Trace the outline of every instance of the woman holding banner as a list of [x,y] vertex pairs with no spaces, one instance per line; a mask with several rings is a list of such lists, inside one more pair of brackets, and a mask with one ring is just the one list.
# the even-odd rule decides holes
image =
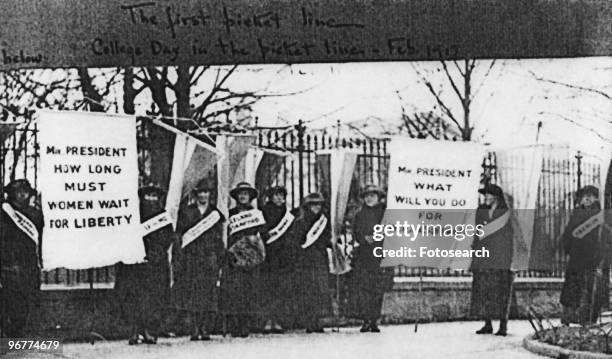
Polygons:
[[473,249],[487,249],[490,253],[489,257],[473,258],[471,266],[473,277],[471,307],[471,315],[485,320],[484,326],[475,333],[479,334],[489,334],[493,332],[492,319],[500,320],[499,330],[494,335],[507,336],[507,324],[509,313],[514,275],[511,269],[513,250],[513,229],[510,219],[511,213],[505,201],[503,191],[498,185],[488,184],[478,191],[485,196],[484,203],[476,212],[476,224],[483,226],[484,235],[474,238]]
[[222,236],[224,217],[213,204],[213,191],[202,180],[196,187],[193,192],[196,197],[196,201],[179,212],[176,230],[178,237],[174,244],[173,254],[176,258],[175,275],[177,281],[174,285],[175,303],[178,308],[189,312],[194,326],[191,340],[195,341],[204,340],[210,340],[210,332],[214,323],[214,315],[217,311],[219,268],[225,252]]
[[2,337],[17,338],[23,336],[30,312],[33,308],[37,299],[40,287],[41,255],[41,244],[43,225],[43,218],[40,210],[31,206],[30,201],[35,192],[28,181],[24,179],[19,179],[12,182],[5,187],[7,201],[2,203],[0,214],[0,297],[2,328]]
[[329,269],[327,249],[331,247],[331,228],[328,218],[323,211],[324,197],[319,193],[311,193],[305,197],[302,207],[302,216],[296,220],[292,234],[292,239],[296,241],[298,254],[296,260],[296,296],[307,333],[321,333],[325,331],[319,319],[330,313],[331,301],[329,286]]
[[384,292],[390,288],[394,277],[380,267],[381,259],[374,256],[372,251],[382,243],[373,241],[372,236],[374,226],[381,223],[385,210],[385,205],[381,201],[386,193],[376,185],[366,185],[362,194],[364,203],[362,209],[354,216],[352,227],[354,238],[358,245],[353,251],[352,265],[353,269],[348,275],[348,281],[350,290],[349,297],[349,313],[353,316],[362,320],[363,324],[360,330],[362,332],[381,332],[376,323],[381,313]]
[[258,195],[258,191],[248,183],[242,182],[230,191],[230,195],[236,202],[236,207],[229,210],[229,229],[227,265],[224,269],[222,280],[224,313],[228,315],[228,322],[231,335],[235,337],[245,337],[249,335],[251,323],[258,303],[257,296],[258,273],[260,264],[265,260],[265,248],[260,233],[265,222],[262,212],[254,208],[251,203]]
[[261,207],[266,223],[261,234],[266,247],[266,258],[261,267],[260,290],[261,308],[265,317],[264,334],[271,333],[284,333],[283,328],[280,323],[284,315],[293,314],[288,309],[291,292],[292,268],[294,259],[293,248],[289,242],[288,235],[295,218],[286,204],[287,191],[283,186],[269,188],[266,194],[267,202]]
[[132,334],[127,342],[131,345],[142,343],[156,344],[163,311],[167,306],[169,298],[170,280],[170,269],[167,252],[174,239],[174,234],[171,224],[162,205],[162,201],[165,191],[160,187],[154,184],[150,184],[139,189],[140,209],[141,221],[146,229],[143,239],[146,256],[146,262],[132,265],[117,264],[117,284],[115,288],[120,297],[119,301],[122,303],[124,317],[132,324]]
[[599,190],[593,186],[585,186],[577,192],[578,207],[573,211],[563,237],[564,249],[569,258],[565,275],[565,280],[560,299],[563,306],[562,323],[567,324],[574,322],[584,325],[596,322],[601,310],[609,301],[609,265],[611,236],[610,229],[604,223],[604,218],[599,199]]

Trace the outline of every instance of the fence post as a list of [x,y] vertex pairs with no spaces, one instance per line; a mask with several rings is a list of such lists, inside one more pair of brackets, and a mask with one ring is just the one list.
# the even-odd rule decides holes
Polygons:
[[298,145],[298,167],[299,189],[299,203],[304,197],[304,172],[303,163],[304,143],[305,128],[301,119],[297,125]]
[[583,157],[580,151],[578,151],[576,156],[575,157],[577,160],[577,187],[578,191],[582,186],[581,185],[581,177],[582,173],[581,166],[581,160]]

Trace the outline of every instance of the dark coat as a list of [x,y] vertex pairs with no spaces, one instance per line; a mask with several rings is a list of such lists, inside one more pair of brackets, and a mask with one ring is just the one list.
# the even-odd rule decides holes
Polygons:
[[[128,322],[146,327],[153,330],[158,326],[161,319],[162,311],[169,305],[170,285],[170,268],[167,252],[174,238],[174,232],[170,224],[143,237],[146,256],[144,263],[126,265],[120,262],[117,267],[115,291],[122,309],[122,315]],[[140,205],[141,224],[163,212],[163,210],[154,208],[145,204]]]
[[355,215],[352,225],[353,239],[359,245],[354,250],[352,260],[352,269],[347,275],[347,281],[349,286],[348,307],[347,315],[366,320],[374,320],[380,316],[384,293],[391,288],[393,281],[393,273],[380,267],[382,258],[374,257],[373,252],[376,247],[382,246],[382,242],[368,242],[365,236],[372,236],[374,226],[381,223],[385,210],[385,205],[379,204],[372,207],[365,206]]
[[173,287],[174,303],[178,308],[196,312],[215,312],[218,308],[218,289],[217,284],[219,277],[219,271],[224,255],[224,246],[222,236],[224,217],[219,212],[221,219],[208,230],[186,246],[181,249],[183,234],[216,209],[214,206],[209,206],[205,213],[201,214],[196,204],[191,204],[179,212],[176,232],[177,238],[173,246],[173,264],[175,283]]
[[561,295],[561,304],[573,310],[583,306],[582,319],[568,318],[569,321],[588,322],[598,315],[602,307],[607,306],[609,293],[609,264],[611,235],[609,230],[604,230],[600,227],[594,229],[582,238],[575,238],[572,233],[575,229],[600,211],[600,207],[598,203],[586,209],[576,209],[572,214],[563,236],[564,249],[569,258],[566,271],[564,284]]
[[36,303],[40,287],[41,259],[43,220],[42,213],[37,209],[32,207],[18,208],[16,204],[11,203],[14,209],[26,216],[37,228],[39,234],[38,247],[33,240],[22,231],[4,211],[0,209],[0,282],[3,286],[0,290],[1,306],[6,317],[7,326],[5,328],[7,336],[18,337],[22,335],[29,313]]
[[[473,275],[471,298],[471,315],[476,318],[493,319],[508,319],[512,294],[512,288],[514,276],[510,269],[512,264],[513,246],[513,229],[510,219],[506,225],[495,233],[482,239],[475,238],[472,248],[477,249],[486,248],[490,253],[489,257],[473,258],[471,268]],[[476,214],[476,225],[485,225],[502,216],[509,209],[501,208],[495,209],[490,217],[488,208],[480,207]]]
[[[512,262],[513,250],[513,230],[511,221],[509,220],[504,227],[495,233],[482,239],[475,237],[472,247],[474,249],[479,249],[486,248],[490,253],[489,257],[473,258],[471,266],[471,270],[488,269],[495,269],[510,270]],[[495,209],[490,217],[488,208],[480,207],[476,213],[476,225],[485,225],[495,220],[505,214],[508,209]]]
[[329,263],[327,249],[331,247],[331,230],[329,218],[326,227],[323,232],[315,243],[305,249],[301,247],[306,241],[307,233],[323,213],[317,215],[305,210],[301,217],[295,221],[291,235],[297,252],[297,257],[295,262],[296,280],[294,284],[294,289],[298,306],[301,310],[301,315],[303,318],[322,317],[329,314],[331,307],[331,293],[329,289]]
[[[271,244],[266,244],[266,255],[265,262],[261,265],[259,292],[260,306],[263,312],[269,317],[273,317],[277,318],[292,314],[294,311],[292,307],[292,295],[291,286],[294,278],[293,273],[296,254],[295,247],[291,242],[290,234],[297,217],[291,225],[283,235]],[[261,207],[266,223],[262,230],[262,238],[265,242],[269,237],[268,232],[278,225],[281,219],[285,216],[287,209],[285,205],[281,206],[277,206],[270,202]]]
[[[253,314],[259,310],[257,303],[261,302],[257,297],[258,293],[257,289],[259,278],[259,267],[252,268],[248,269],[232,265],[232,261],[226,260],[224,265],[221,283],[222,283],[222,302],[223,310],[226,314],[235,315],[242,315]],[[257,235],[262,231],[262,226],[255,226],[229,235],[227,248],[229,248],[245,236],[248,235]],[[251,206],[240,206],[229,209],[229,214],[230,218],[239,213],[253,209]]]

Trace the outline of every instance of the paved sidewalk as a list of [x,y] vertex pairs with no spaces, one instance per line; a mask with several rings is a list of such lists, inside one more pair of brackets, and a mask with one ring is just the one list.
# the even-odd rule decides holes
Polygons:
[[341,358],[414,359],[462,359],[466,358],[487,359],[542,358],[523,349],[521,345],[524,337],[532,333],[532,329],[527,321],[510,321],[510,335],[506,337],[498,337],[491,335],[475,335],[474,333],[482,324],[478,322],[458,322],[421,324],[418,328],[418,333],[414,333],[414,325],[382,326],[382,333],[360,333],[358,328],[341,328],[339,333],[329,330],[324,334],[306,334],[302,331],[281,335],[256,335],[246,339],[215,337],[209,342],[190,342],[188,337],[166,339],[161,339],[157,345],[128,346],[126,341],[97,342],[93,345],[84,343],[65,345],[63,355],[10,355],[6,358],[84,358],[91,359],[114,358],[137,359],[204,358],[208,359],[223,358],[283,359],[294,358],[323,359]]

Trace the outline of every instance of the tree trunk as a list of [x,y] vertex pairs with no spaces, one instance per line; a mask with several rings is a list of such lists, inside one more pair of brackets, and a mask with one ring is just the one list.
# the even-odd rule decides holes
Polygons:
[[105,110],[102,104],[103,99],[99,92],[95,88],[92,83],[92,79],[88,72],[87,68],[80,67],[77,70],[80,79],[81,89],[83,96],[88,104],[89,111],[96,112],[104,112]]
[[132,115],[135,114],[135,98],[137,93],[134,87],[134,75],[133,68],[124,68],[123,95],[123,113]]
[[[150,152],[151,156],[151,180],[158,183],[162,186],[167,188],[169,184],[175,138],[174,134],[158,126],[153,125],[150,132],[151,146]],[[177,81],[175,85],[175,92],[177,111],[177,117],[190,117],[189,98],[190,100],[189,67],[179,66],[177,69]],[[169,118],[174,116],[172,108],[166,99],[165,93],[157,92],[153,97],[160,109],[161,115]],[[161,86],[155,91],[166,91],[166,86]],[[166,101],[160,103],[162,99]]]

